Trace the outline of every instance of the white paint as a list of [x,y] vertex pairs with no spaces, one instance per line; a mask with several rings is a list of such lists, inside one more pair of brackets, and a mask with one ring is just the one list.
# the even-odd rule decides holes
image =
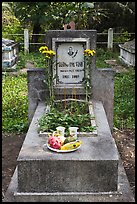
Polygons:
[[29,34],[28,29],[24,29],[24,53],[29,53]]
[[108,49],[113,49],[113,30],[114,29],[110,28],[108,30]]

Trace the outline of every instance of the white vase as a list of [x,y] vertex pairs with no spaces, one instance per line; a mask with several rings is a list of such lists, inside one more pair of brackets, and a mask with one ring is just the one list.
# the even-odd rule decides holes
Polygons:
[[75,137],[73,138],[77,139],[77,130],[80,128],[76,127],[69,127],[70,136]]
[[61,126],[59,126],[55,129],[60,133],[60,136],[64,137],[65,127]]

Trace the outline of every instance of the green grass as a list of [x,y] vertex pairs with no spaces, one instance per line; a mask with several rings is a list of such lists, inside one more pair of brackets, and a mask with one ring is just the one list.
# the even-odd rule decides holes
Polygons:
[[[135,69],[134,71],[133,67],[130,67],[128,72],[120,73],[116,73],[114,83],[114,127],[121,129],[126,128],[135,128]],[[106,60],[114,59],[118,62],[117,63],[121,65],[122,64],[119,59],[119,57],[118,59],[119,53],[117,52],[110,51],[99,48],[96,53],[96,67],[99,68],[107,68],[111,66],[107,64],[103,61]]]
[[24,132],[27,130],[28,126],[28,105],[27,86],[27,80],[25,75],[15,76],[11,76],[7,74],[8,75],[3,76],[2,81],[2,130],[8,132]]
[[128,72],[122,73],[117,73],[115,77],[115,81],[114,88],[115,92],[114,93],[114,126],[120,129],[127,128],[135,128],[135,70],[132,68],[130,68]]
[[45,67],[44,66],[44,58],[41,54],[40,52],[33,52],[26,54],[23,53],[25,52],[19,52],[19,58],[17,64],[17,70],[19,70],[23,68],[25,68],[26,63],[29,62],[35,65],[34,66],[34,67],[39,68]]
[[109,64],[105,63],[105,60],[112,60],[110,59],[114,60],[112,59],[118,60],[118,57],[119,53],[117,52],[110,51],[100,48],[99,47],[96,51],[96,67],[99,68],[110,68],[111,66],[112,65],[107,65]]

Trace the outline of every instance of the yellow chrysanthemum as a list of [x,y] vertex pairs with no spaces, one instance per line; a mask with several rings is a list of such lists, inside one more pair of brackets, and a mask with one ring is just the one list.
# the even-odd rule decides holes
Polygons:
[[50,52],[48,51],[42,50],[44,51],[41,51],[42,54],[46,54]]
[[52,50],[48,50],[46,51],[42,51],[42,54],[46,54],[46,58],[49,58],[54,56],[55,54],[56,53]]
[[55,55],[55,52],[52,50],[50,50],[49,53],[52,57],[53,56]]
[[50,56],[46,55],[46,58],[50,59]]
[[41,46],[39,49],[40,52],[47,51],[48,51],[48,47],[46,46]]
[[94,56],[95,53],[97,53],[93,50],[88,49],[84,50],[84,54],[90,56]]

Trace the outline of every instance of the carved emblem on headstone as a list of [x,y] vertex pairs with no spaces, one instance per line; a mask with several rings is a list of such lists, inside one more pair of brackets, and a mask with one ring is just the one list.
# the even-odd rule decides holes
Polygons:
[[78,52],[78,50],[74,50],[72,46],[70,46],[68,50],[68,55],[72,56],[73,59],[77,54]]

